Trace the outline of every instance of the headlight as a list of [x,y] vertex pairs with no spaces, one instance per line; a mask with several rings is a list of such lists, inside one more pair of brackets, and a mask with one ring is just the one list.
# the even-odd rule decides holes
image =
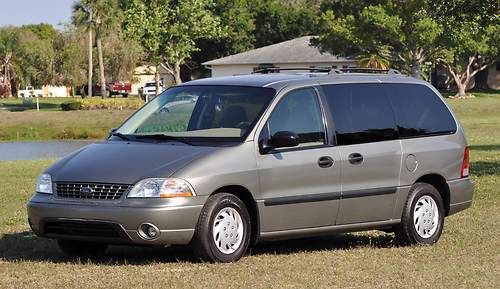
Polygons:
[[36,186],[36,192],[40,193],[49,194],[53,194],[52,186],[52,182],[51,177],[49,174],[41,174],[38,178]]
[[151,178],[149,179],[145,179],[137,183],[127,195],[128,198],[161,198],[184,197],[190,197],[195,195],[189,184],[185,181],[179,179],[167,178],[169,179],[159,178]]

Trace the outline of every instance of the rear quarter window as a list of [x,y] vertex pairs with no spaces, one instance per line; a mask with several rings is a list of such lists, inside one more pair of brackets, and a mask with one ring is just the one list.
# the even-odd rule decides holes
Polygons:
[[437,94],[427,86],[418,84],[384,83],[383,86],[393,107],[400,137],[407,138],[432,135],[447,134],[451,134],[456,132],[456,123],[452,115],[446,106]]

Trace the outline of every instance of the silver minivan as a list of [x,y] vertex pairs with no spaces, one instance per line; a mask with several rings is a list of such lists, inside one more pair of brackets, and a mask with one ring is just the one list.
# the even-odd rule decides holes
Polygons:
[[101,255],[110,244],[165,245],[191,245],[196,255],[203,260],[222,262],[236,261],[243,256],[249,247],[260,241],[374,229],[392,233],[401,244],[431,244],[437,242],[442,232],[445,217],[471,206],[473,185],[469,177],[469,152],[463,129],[437,91],[426,82],[398,74],[338,73],[319,73],[297,74],[271,73],[197,80],[170,88],[144,106],[112,132],[106,141],[89,145],[58,161],[37,178],[36,192],[27,205],[30,226],[37,235],[55,239],[64,253],[73,256]]

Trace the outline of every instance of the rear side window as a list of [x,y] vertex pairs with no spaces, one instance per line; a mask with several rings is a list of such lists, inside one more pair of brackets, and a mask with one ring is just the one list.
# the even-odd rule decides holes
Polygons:
[[358,84],[345,84],[327,85],[323,86],[329,107],[333,117],[338,145],[346,145],[393,140],[398,137],[393,112],[390,104],[383,90],[379,84],[370,84],[372,83]]
[[450,134],[456,132],[456,124],[454,119],[450,112],[439,96],[432,91],[429,87],[423,85],[415,84],[387,83],[383,85],[393,106],[398,126],[399,133],[402,138],[406,138],[430,135],[443,134]]

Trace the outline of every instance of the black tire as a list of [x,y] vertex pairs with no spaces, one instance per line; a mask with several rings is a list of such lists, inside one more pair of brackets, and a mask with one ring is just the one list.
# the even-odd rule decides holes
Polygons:
[[103,255],[106,251],[108,247],[108,244],[104,243],[90,242],[71,240],[58,239],[57,242],[59,247],[63,253],[67,256],[72,258],[81,257],[98,257]]
[[[437,189],[432,185],[425,183],[415,183],[410,189],[409,195],[404,208],[400,224],[394,228],[394,233],[399,244],[404,245],[428,245],[436,243],[440,237],[443,229],[445,212],[442,198]],[[419,235],[414,224],[414,210],[419,199],[424,196],[428,196],[432,198],[437,206],[438,218],[437,227],[433,234],[425,238]]]
[[128,98],[128,93],[123,93],[122,96],[124,98]]
[[[251,226],[250,217],[246,207],[242,201],[237,197],[231,194],[224,193],[220,193],[209,197],[201,212],[196,228],[191,245],[196,256],[203,261],[218,262],[233,262],[239,260],[246,252],[249,246],[251,231]],[[213,237],[213,225],[219,212],[226,208],[232,208],[239,213],[243,226],[242,240],[239,246],[233,253],[227,254],[219,250]]]

